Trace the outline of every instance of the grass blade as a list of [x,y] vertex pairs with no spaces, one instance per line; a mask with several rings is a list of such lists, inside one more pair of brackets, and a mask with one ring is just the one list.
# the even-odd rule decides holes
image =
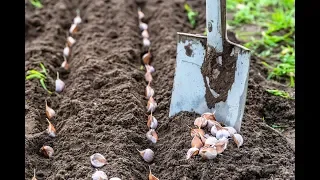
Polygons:
[[50,94],[52,94],[52,92],[48,90],[46,86],[43,78],[39,80],[41,81],[40,82],[43,88]]

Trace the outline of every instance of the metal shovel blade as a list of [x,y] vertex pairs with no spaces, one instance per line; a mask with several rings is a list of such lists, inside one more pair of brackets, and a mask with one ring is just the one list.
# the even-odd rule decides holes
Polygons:
[[201,114],[207,112],[215,113],[216,119],[227,126],[233,126],[239,133],[243,116],[245,105],[247,91],[250,60],[250,53],[249,49],[229,41],[226,35],[225,0],[207,0],[206,3],[207,17],[206,17],[208,33],[207,37],[203,36],[183,33],[178,33],[177,46],[176,67],[170,107],[169,116],[170,117],[182,111],[195,112]]

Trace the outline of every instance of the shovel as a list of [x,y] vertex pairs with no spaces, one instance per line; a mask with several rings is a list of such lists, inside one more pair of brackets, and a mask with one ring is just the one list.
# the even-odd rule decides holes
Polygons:
[[176,66],[169,115],[171,117],[182,111],[195,112],[201,114],[208,112],[214,113],[217,120],[224,125],[234,127],[239,133],[243,116],[245,106],[247,91],[250,61],[250,50],[242,46],[229,41],[227,37],[226,26],[226,0],[206,0],[206,15],[207,37],[205,36],[177,32],[177,47]]

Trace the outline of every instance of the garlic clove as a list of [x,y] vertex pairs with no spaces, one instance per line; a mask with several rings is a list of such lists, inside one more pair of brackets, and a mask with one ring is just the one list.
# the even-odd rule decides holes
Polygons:
[[152,114],[148,116],[148,119],[147,124],[148,128],[152,129],[156,129],[158,125],[158,123],[157,119],[153,116],[152,115]]
[[65,69],[66,70],[67,70],[69,69],[69,65],[66,59],[65,59],[61,65],[61,67]]
[[151,141],[152,143],[156,143],[158,139],[158,136],[155,130],[154,129],[150,129],[146,134],[147,139]]
[[51,158],[53,155],[54,151],[52,147],[48,146],[43,146],[40,148],[40,152],[41,152],[47,157]]
[[151,61],[151,54],[149,50],[148,52],[143,55],[142,58],[143,62],[145,65],[149,65]]
[[151,73],[150,72],[146,72],[145,76],[145,80],[150,84],[153,79]]
[[187,153],[186,158],[187,160],[196,155],[199,153],[199,148],[195,147],[193,147],[189,149]]
[[147,30],[143,30],[141,34],[143,38],[149,38],[149,34]]
[[239,134],[233,134],[232,139],[233,137],[233,139],[237,145],[238,148],[243,145],[243,137]]
[[138,10],[138,16],[140,20],[144,18],[145,17],[144,13],[140,10]]
[[207,138],[204,144],[206,145],[204,146],[213,146],[219,141],[214,137],[211,136]]
[[46,105],[45,104],[46,108],[46,116],[49,118],[47,119],[52,119],[55,115],[56,114],[54,110],[47,105],[47,101],[45,101]]
[[142,151],[140,151],[137,149],[139,152],[141,156],[141,158],[142,156],[144,160],[149,163],[153,161],[154,157],[154,153],[151,149],[147,148],[149,149],[146,149]]
[[216,119],[214,113],[206,112],[208,113],[204,113],[200,116],[206,119],[207,120],[211,120],[216,121]]
[[65,86],[65,83],[61,80],[59,78],[59,72],[57,72],[57,78],[55,82],[55,87],[56,85],[55,90],[55,91],[59,93],[62,92]]
[[207,122],[207,129],[210,131],[212,127],[213,126],[217,124],[217,122],[210,119],[208,119]]
[[220,154],[226,149],[227,145],[227,143],[223,142],[218,142],[213,146],[215,147],[218,154]]
[[198,133],[202,135],[206,134],[205,133],[204,130],[197,128],[195,129],[191,129],[191,137],[193,137],[197,135],[198,135]]
[[222,137],[226,137],[226,138],[230,137],[230,135],[229,131],[228,131],[224,129],[221,129],[216,132],[216,137],[217,139],[221,139]]
[[75,43],[76,41],[73,37],[69,36],[67,39],[67,43],[69,47],[72,47]]
[[152,96],[151,96],[148,101],[147,106],[147,111],[150,112],[148,111],[153,112],[154,112],[155,108],[157,107],[157,103],[155,101]]
[[198,136],[194,136],[191,142],[191,147],[195,147],[199,149],[203,146],[203,144],[201,140]]
[[213,126],[212,127],[210,131],[213,136],[216,136],[217,131],[218,131],[216,126],[215,125]]
[[212,147],[204,147],[200,149],[199,154],[202,158],[202,159],[209,160],[214,159],[217,155],[218,154],[216,149]]
[[206,138],[202,135],[199,133],[198,132],[198,137],[200,137],[201,142],[204,144],[206,140]]
[[218,140],[218,142],[222,142],[227,143],[229,142],[228,138],[224,137],[222,137],[222,138]]
[[69,30],[69,31],[71,34],[75,34],[78,30],[78,28],[77,24],[72,24]]
[[108,178],[105,172],[96,170],[93,174],[92,176],[92,180],[108,180]]
[[50,121],[46,118],[46,119],[49,124],[47,130],[46,130],[50,137],[56,137],[56,130]]
[[117,177],[114,177],[110,179],[108,180],[121,180],[121,179]]
[[213,137],[211,136],[208,134],[206,134],[202,135],[206,138]]
[[160,180],[152,174],[150,166],[149,167],[149,174],[148,179],[151,180]]
[[150,40],[146,38],[143,38],[143,46],[145,47],[149,47],[151,44]]
[[30,180],[37,180],[36,177],[36,172],[35,174],[36,170],[35,168],[34,170],[34,174],[32,179]]
[[69,56],[71,51],[70,47],[66,46],[63,50],[63,54],[66,58],[67,57]]
[[154,90],[155,89],[151,88],[152,87],[148,84],[146,88],[146,94],[145,92],[147,99],[148,99],[154,95]]
[[76,24],[80,24],[82,21],[81,17],[78,15],[73,19],[73,23]]
[[99,153],[96,153],[92,155],[91,154],[90,159],[91,163],[94,167],[99,168],[103,166],[107,163],[107,161],[103,155]]
[[194,124],[195,125],[199,127],[200,128],[202,128],[206,126],[207,124],[207,120],[205,118],[199,117],[195,119]]
[[143,22],[139,22],[139,27],[141,31],[146,30],[148,29],[148,25],[147,24]]
[[146,71],[151,73],[155,72],[155,70],[153,66],[149,65],[145,65],[146,69]]
[[222,127],[229,132],[231,136],[234,134],[236,134],[238,132],[234,129],[236,128],[230,127]]

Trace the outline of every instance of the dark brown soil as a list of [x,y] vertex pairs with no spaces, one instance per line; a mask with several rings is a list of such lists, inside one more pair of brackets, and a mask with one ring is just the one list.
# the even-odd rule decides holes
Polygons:
[[[51,81],[47,83],[50,90],[54,90],[53,82],[63,60],[62,53],[65,44],[66,34],[76,14],[75,10],[79,7],[83,22],[80,27],[80,32],[74,37],[77,41],[72,50],[70,61],[71,71],[62,73],[61,78],[66,84],[66,89],[60,94],[49,95],[36,80],[26,81],[25,100],[25,128],[26,134],[25,157],[25,179],[31,179],[35,167],[38,180],[46,179],[50,180],[75,179],[79,180],[90,179],[95,169],[91,166],[89,156],[98,151],[105,156],[108,164],[101,168],[109,177],[118,177],[122,179],[147,179],[149,165],[143,161],[136,149],[151,148],[155,153],[155,159],[151,166],[153,172],[159,179],[191,179],[195,180],[224,179],[270,179],[274,178],[287,179],[294,178],[295,158],[294,149],[282,134],[268,126],[262,119],[270,124],[287,125],[294,130],[294,101],[272,96],[265,91],[266,87],[274,87],[268,84],[260,73],[261,69],[256,60],[252,60],[246,108],[241,133],[244,138],[244,144],[239,150],[232,142],[222,155],[211,161],[202,161],[198,157],[190,160],[184,160],[191,141],[187,124],[191,125],[198,115],[190,113],[181,113],[172,118],[168,118],[168,113],[173,82],[176,51],[176,31],[202,34],[205,26],[205,0],[197,1],[188,1],[193,8],[200,12],[197,29],[192,29],[183,10],[184,0],[163,1],[159,0],[137,0],[57,1],[43,0],[43,9],[34,9],[29,3],[26,10],[25,54],[26,70],[39,68],[39,63],[43,62],[49,73]],[[139,70],[143,53],[137,11],[139,5],[146,16],[144,22],[148,23],[154,67],[156,71],[153,75],[153,86],[158,107],[153,115],[159,120],[158,132],[159,140],[155,145],[149,143],[145,137],[147,117],[146,107],[147,101],[144,96],[146,83],[144,79],[144,71]],[[47,125],[45,118],[45,99],[58,115],[51,121],[57,130],[58,137],[50,138],[45,132]],[[49,145],[56,150],[52,159],[46,158],[39,153],[41,145]]]

